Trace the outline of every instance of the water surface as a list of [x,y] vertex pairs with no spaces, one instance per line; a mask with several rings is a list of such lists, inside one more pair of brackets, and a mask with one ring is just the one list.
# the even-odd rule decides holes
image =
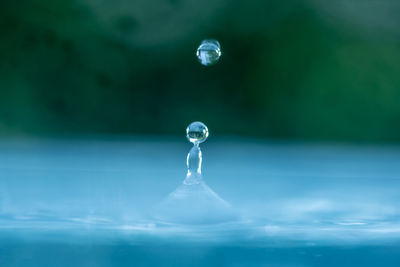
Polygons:
[[190,225],[154,220],[153,208],[181,183],[186,174],[185,156],[191,145],[183,139],[126,139],[70,140],[3,140],[0,144],[0,266],[400,266],[400,193],[400,148],[391,146],[377,146],[333,144],[272,143],[249,140],[211,140],[203,145],[203,176],[209,186],[232,205],[240,217],[235,221],[218,224]]

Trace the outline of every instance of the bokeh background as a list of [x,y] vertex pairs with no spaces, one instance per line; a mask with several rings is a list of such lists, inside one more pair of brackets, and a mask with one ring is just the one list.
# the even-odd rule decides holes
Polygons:
[[[214,134],[284,139],[317,140],[336,140],[352,142],[400,142],[400,2],[392,0],[339,0],[331,1],[309,0],[265,1],[221,0],[116,0],[112,1],[100,0],[0,0],[0,136],[58,136],[74,134],[180,135],[187,124],[195,120],[205,121]],[[223,54],[219,63],[211,67],[204,67],[197,62],[194,51],[204,38],[216,38],[221,44]]]

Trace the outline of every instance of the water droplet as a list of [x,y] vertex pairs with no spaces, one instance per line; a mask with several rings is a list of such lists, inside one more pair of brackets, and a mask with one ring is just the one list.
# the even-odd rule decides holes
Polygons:
[[220,45],[218,41],[213,39],[207,39],[202,41],[202,42],[198,48],[196,54],[199,61],[202,65],[206,66],[210,66],[216,64],[219,60],[221,53]]
[[207,127],[204,123],[200,122],[193,122],[187,127],[186,131],[186,135],[189,141],[193,143],[194,144],[199,144],[203,142],[208,138],[209,132]]

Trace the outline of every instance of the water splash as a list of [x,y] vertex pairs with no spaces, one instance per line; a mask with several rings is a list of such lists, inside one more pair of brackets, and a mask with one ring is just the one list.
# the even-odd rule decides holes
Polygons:
[[161,203],[156,208],[155,217],[167,222],[198,224],[205,224],[225,222],[234,219],[234,211],[230,204],[224,200],[209,187],[204,181],[201,173],[202,161],[202,153],[199,145],[207,139],[209,134],[207,126],[203,123],[199,122],[193,122],[188,126],[186,131],[188,140],[193,143],[193,147],[189,152],[187,158],[187,174],[185,179],[181,185],[174,191]]

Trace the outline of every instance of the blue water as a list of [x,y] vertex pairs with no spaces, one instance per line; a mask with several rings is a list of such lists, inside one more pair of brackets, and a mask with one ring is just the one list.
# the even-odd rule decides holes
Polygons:
[[184,139],[161,138],[157,139],[123,139],[71,140],[0,140],[0,266],[400,266],[400,147],[333,144],[274,143],[251,140],[210,140],[203,144],[203,177],[211,188],[232,205],[239,215],[239,220],[218,224],[189,225],[155,220],[151,210],[182,182],[186,174],[185,156],[191,145]]

